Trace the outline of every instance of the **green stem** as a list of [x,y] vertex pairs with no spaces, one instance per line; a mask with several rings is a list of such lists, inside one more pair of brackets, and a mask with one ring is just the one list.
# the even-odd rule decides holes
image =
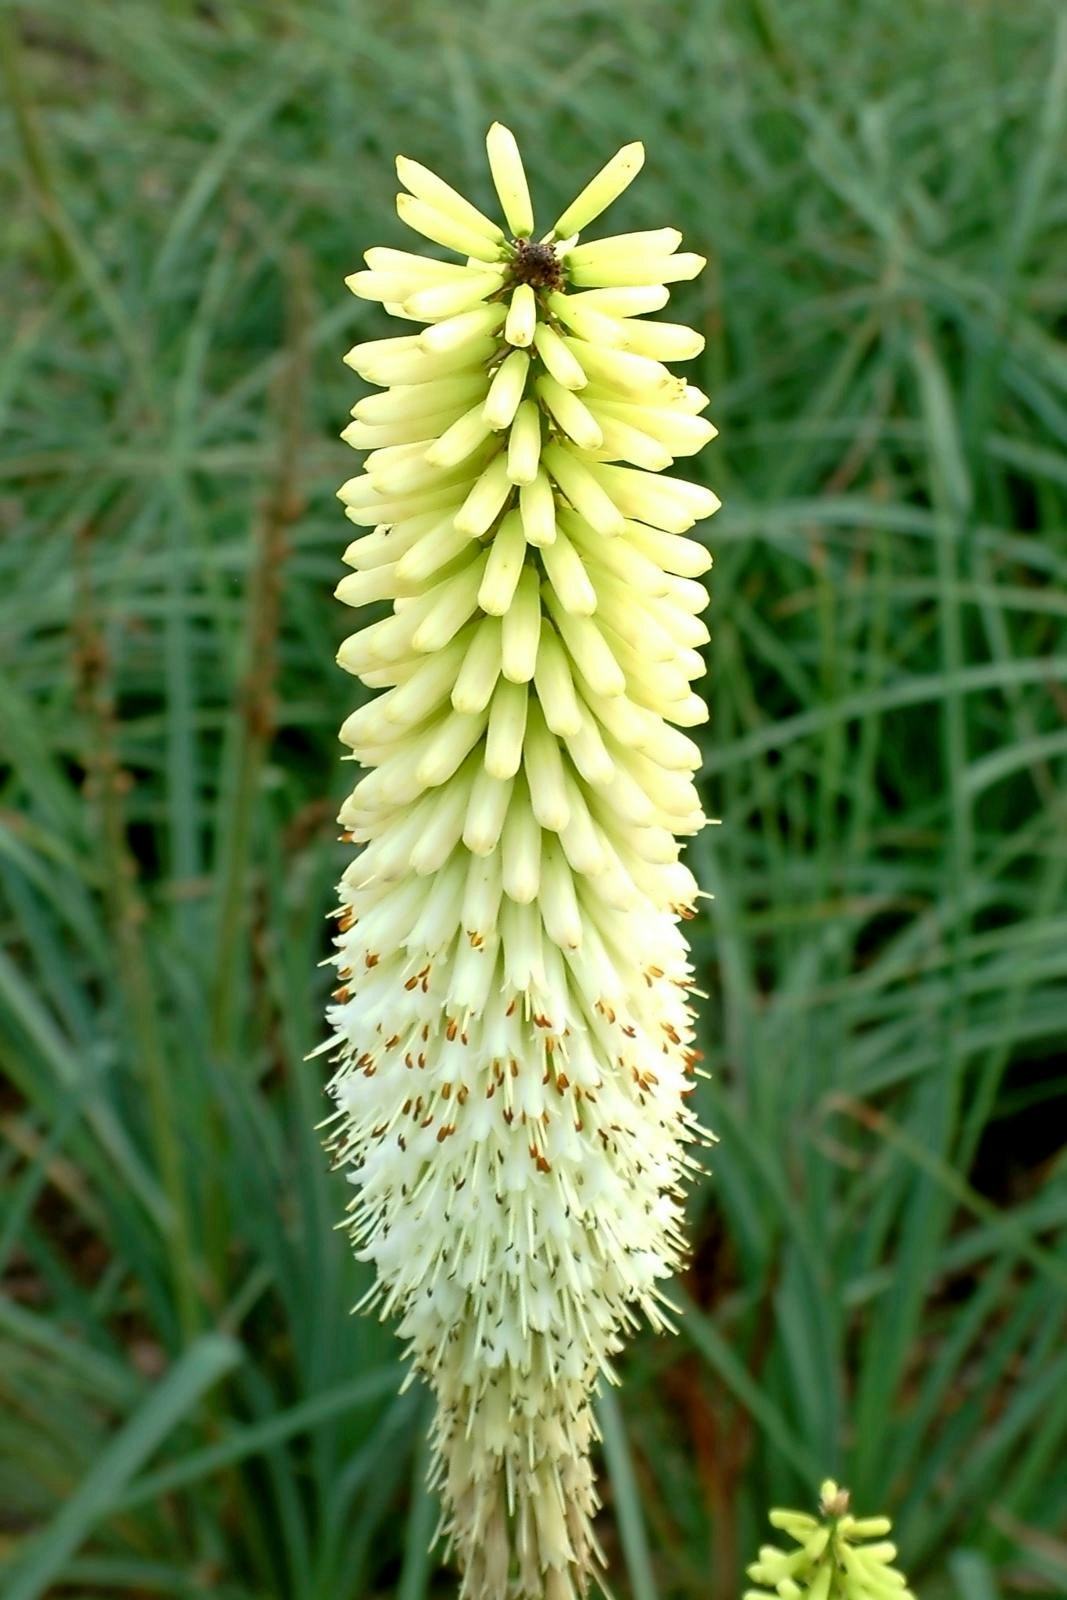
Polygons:
[[147,911],[136,887],[136,865],[127,845],[123,799],[128,784],[116,751],[116,719],[106,651],[94,613],[88,574],[88,551],[84,540],[80,548],[79,583],[80,593],[77,666],[93,745],[85,760],[98,800],[107,902],[117,953],[117,974],[139,1071],[146,1086],[152,1139],[167,1205],[167,1256],[173,1274],[180,1332],[188,1345],[200,1329],[200,1305],[194,1277],[193,1237],[185,1186],[182,1157],[168,1064],[163,1047],[153,976],[146,957],[142,930]]
[[58,276],[68,276],[74,267],[68,245],[58,220],[59,208],[50,167],[31,98],[27,91],[21,42],[14,13],[0,9],[0,70],[12,110],[15,127],[28,176],[29,187],[47,230],[53,267]]
[[287,358],[281,367],[275,399],[278,421],[277,470],[253,539],[251,569],[246,595],[244,660],[234,722],[236,748],[232,757],[233,780],[223,819],[223,868],[215,946],[210,1010],[212,1047],[221,1057],[231,1053],[236,1020],[237,966],[247,935],[248,864],[256,796],[263,762],[273,735],[273,686],[286,532],[296,513],[298,465],[307,356],[307,274],[304,259],[295,255],[290,272]]

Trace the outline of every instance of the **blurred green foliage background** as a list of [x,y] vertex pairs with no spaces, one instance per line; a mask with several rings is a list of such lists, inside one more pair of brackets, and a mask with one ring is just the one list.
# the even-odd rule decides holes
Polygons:
[[694,927],[710,1082],[699,1093],[722,1142],[691,1206],[695,1248],[678,1339],[640,1338],[605,1409],[604,1532],[616,1595],[652,1600],[733,1600],[773,1502],[809,1504],[824,1473],[851,1484],[858,1509],[895,1515],[903,1565],[926,1600],[1067,1593],[1067,829],[1067,14],[1056,0],[831,0],[259,1],[36,0],[0,10],[4,57],[0,520],[0,1049],[7,1082],[0,1105],[0,1559],[6,1600],[52,1595],[324,1600],[453,1592],[426,1550],[436,1513],[423,1491],[423,1397],[398,1394],[393,1335],[348,1313],[365,1281],[333,1225],[346,1198],[317,1146],[323,1063],[302,1060],[319,1039],[331,887],[345,858],[332,819],[347,784],[334,734],[357,689],[332,663],[350,619],[331,598],[348,527],[332,494],[354,459],[336,439],[360,390],[339,357],[387,321],[342,289],[367,245],[400,242],[391,159],[398,149],[430,163],[482,205],[491,201],[480,141],[495,116],[516,129],[546,218],[625,140],[646,140],[646,172],[611,215],[616,228],[679,224],[710,266],[674,303],[709,341],[693,370],[722,434],[696,468],[727,503],[705,534],[714,549],[704,792],[717,817],[689,857],[714,899]]

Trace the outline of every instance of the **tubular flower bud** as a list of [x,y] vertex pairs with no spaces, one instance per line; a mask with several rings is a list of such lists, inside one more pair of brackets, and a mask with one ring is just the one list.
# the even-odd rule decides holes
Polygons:
[[757,1586],[746,1591],[742,1600],[915,1600],[903,1574],[893,1567],[897,1547],[883,1537],[890,1531],[890,1520],[885,1517],[856,1518],[849,1513],[849,1494],[830,1479],[821,1484],[819,1517],[802,1512],[780,1509],[771,1511],[769,1521],[792,1540],[795,1548],[785,1551],[769,1544],[761,1547],[757,1560],[746,1569]]
[[435,1475],[468,1600],[574,1600],[596,1566],[593,1393],[639,1313],[664,1328],[664,1284],[683,1259],[682,1193],[703,1133],[688,1105],[696,1068],[689,954],[680,928],[698,893],[677,841],[705,823],[692,780],[700,750],[684,732],[706,714],[692,683],[702,672],[705,549],[688,532],[719,504],[706,488],[657,471],[698,450],[715,432],[700,416],[707,398],[663,363],[695,354],[700,338],[675,324],[640,320],[701,264],[671,228],[579,245],[576,230],[601,212],[641,168],[641,145],[626,146],[538,243],[519,151],[509,130],[493,125],[487,150],[508,233],[421,164],[400,157],[398,213],[418,233],[465,260],[373,249],[348,283],[355,294],[399,311],[417,331],[358,345],[345,360],[380,392],[358,402],[344,438],[371,454],[338,494],[361,533],[346,552],[345,604],[391,603],[341,645],[339,664],[381,693],[348,717],[341,737],[364,770],[339,818],[360,851],[342,876],[335,946],[331,1147],[354,1184],[348,1223],[357,1253],[376,1269],[368,1303],[396,1320],[410,1360],[436,1393]]

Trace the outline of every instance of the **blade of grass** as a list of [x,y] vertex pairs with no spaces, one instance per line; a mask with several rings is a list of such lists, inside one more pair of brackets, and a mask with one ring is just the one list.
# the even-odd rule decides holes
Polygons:
[[38,1600],[59,1577],[65,1564],[91,1532],[95,1525],[112,1510],[125,1486],[144,1461],[193,1410],[202,1396],[241,1360],[241,1349],[233,1340],[217,1335],[204,1335],[188,1349],[106,1447],[85,1479],[20,1561],[10,1570],[5,1585],[6,1600]]
[[601,1435],[605,1463],[612,1488],[615,1518],[625,1558],[633,1600],[659,1600],[641,1505],[641,1497],[634,1469],[621,1408],[613,1390],[606,1387],[601,1390],[596,1403],[596,1413]]
[[411,1494],[405,1526],[403,1561],[394,1600],[424,1600],[428,1593],[433,1566],[432,1553],[435,1525],[439,1510],[438,1497],[427,1483],[432,1459],[428,1435],[425,1431],[413,1459]]
[[351,1409],[371,1405],[396,1389],[398,1378],[395,1368],[387,1368],[351,1380],[289,1408],[278,1411],[268,1419],[238,1430],[228,1438],[136,1480],[127,1487],[115,1504],[118,1509],[127,1510],[143,1503],[156,1501],[163,1495],[185,1487],[205,1476],[257,1455],[297,1434],[312,1430],[322,1419],[343,1415]]

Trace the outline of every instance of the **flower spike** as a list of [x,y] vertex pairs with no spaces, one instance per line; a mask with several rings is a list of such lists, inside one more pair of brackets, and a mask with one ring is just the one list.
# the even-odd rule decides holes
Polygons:
[[713,438],[704,395],[666,364],[697,355],[703,341],[689,329],[645,318],[703,264],[670,228],[581,244],[575,236],[627,186],[644,161],[640,144],[627,145],[583,190],[547,237],[536,241],[528,186],[513,135],[495,123],[486,144],[507,233],[421,163],[398,157],[400,218],[458,260],[373,248],[349,288],[405,318],[415,331],[358,345],[345,359],[377,392],[357,402],[343,438],[369,454],[338,494],[357,529],[337,596],[351,606],[388,601],[387,612],[346,639],[337,660],[377,693],[347,717],[340,736],[363,771],[338,819],[359,850],[343,874],[336,928],[331,1147],[354,1185],[348,1224],[356,1250],[376,1271],[368,1302],[397,1321],[408,1357],[436,1394],[435,1473],[467,1600],[575,1600],[602,1559],[594,1535],[593,1394],[639,1313],[665,1328],[664,1283],[684,1259],[683,1192],[703,1133],[689,1104],[696,1064],[689,955],[679,923],[693,915],[697,886],[678,851],[705,823],[693,779],[701,752],[685,731],[707,717],[692,683],[703,671],[706,550],[689,532],[719,504],[707,488],[663,472]]
[[858,1518],[850,1513],[850,1494],[831,1479],[820,1485],[819,1515],[777,1508],[769,1513],[769,1521],[792,1540],[794,1547],[786,1551],[771,1545],[761,1546],[758,1557],[746,1570],[756,1586],[746,1590],[741,1600],[916,1600],[903,1574],[892,1565],[897,1555],[896,1545],[884,1537],[891,1531],[891,1519],[881,1516]]

